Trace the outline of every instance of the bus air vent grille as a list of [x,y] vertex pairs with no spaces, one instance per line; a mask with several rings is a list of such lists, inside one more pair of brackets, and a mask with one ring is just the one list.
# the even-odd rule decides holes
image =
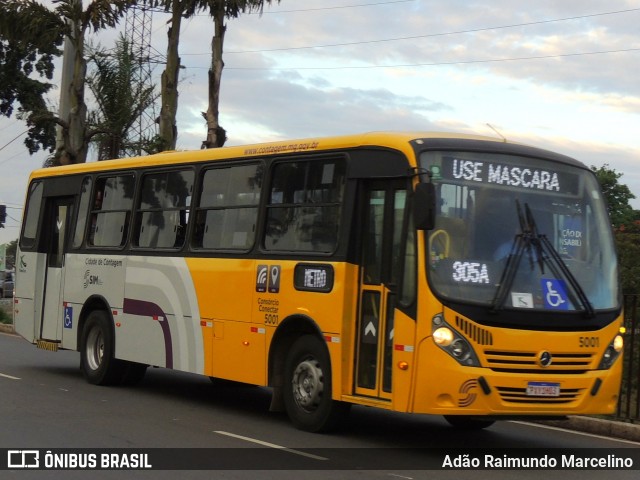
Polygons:
[[594,356],[592,353],[561,353],[551,352],[552,358],[552,363],[545,367],[541,366],[538,360],[538,353],[518,351],[519,352],[492,350],[488,349],[484,351],[487,364],[491,369],[498,372],[519,373],[581,374],[593,368]]
[[471,322],[460,317],[456,317],[456,326],[470,339],[476,343],[480,345],[493,345],[493,337],[490,331],[482,328]]

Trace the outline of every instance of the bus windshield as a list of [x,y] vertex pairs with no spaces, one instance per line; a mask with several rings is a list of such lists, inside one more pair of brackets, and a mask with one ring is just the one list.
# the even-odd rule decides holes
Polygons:
[[487,306],[492,310],[511,309],[548,310],[584,312],[591,317],[596,310],[618,309],[617,263],[609,220],[596,178],[591,172],[578,166],[534,158],[492,153],[426,151],[420,155],[420,166],[430,171],[437,194],[437,210],[435,228],[427,232],[429,280],[436,294],[445,300]]

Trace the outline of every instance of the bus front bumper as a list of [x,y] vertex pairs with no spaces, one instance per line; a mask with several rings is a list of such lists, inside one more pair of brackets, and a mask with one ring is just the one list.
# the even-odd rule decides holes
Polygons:
[[619,398],[622,358],[618,358],[614,365],[608,370],[591,370],[573,373],[553,373],[546,371],[521,373],[517,372],[498,372],[489,368],[475,367],[463,367],[434,346],[420,352],[432,358],[437,368],[425,368],[416,373],[416,382],[410,409],[413,413],[424,413],[448,415],[511,415],[556,416],[586,414],[609,414],[615,411]]

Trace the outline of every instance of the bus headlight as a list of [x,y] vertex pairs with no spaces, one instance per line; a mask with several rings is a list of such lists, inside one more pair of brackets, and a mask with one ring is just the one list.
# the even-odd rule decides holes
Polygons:
[[433,332],[433,338],[436,344],[443,347],[447,347],[452,343],[454,339],[454,335],[452,331],[447,327],[440,327]]
[[621,335],[617,335],[614,339],[613,343],[613,347],[616,352],[619,353],[623,350],[624,342],[623,338]]
[[478,359],[470,343],[462,335],[452,328],[446,323],[441,315],[436,315],[432,321],[432,336],[435,344],[447,353],[459,363],[464,366],[480,366]]
[[605,370],[610,368],[623,350],[624,342],[622,335],[617,335],[610,343],[606,349],[603,355],[599,365],[598,369]]

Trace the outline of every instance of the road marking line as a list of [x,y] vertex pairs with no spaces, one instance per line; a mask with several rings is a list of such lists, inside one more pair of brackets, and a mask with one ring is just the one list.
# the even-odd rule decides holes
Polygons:
[[214,433],[231,437],[268,447],[285,451],[294,454],[318,460],[324,461],[328,460],[328,458],[311,454],[279,445],[248,437],[235,434],[229,432],[221,431],[214,431]]
[[626,443],[634,445],[640,445],[640,442],[613,437],[609,437],[602,435],[595,434],[587,432],[583,432],[564,428],[528,422],[524,421],[519,421],[513,420],[509,422],[512,423],[524,425],[546,429],[560,431],[573,434],[613,441],[622,443]]
[[21,378],[8,375],[0,373],[0,377],[6,378],[14,380],[21,380]]

